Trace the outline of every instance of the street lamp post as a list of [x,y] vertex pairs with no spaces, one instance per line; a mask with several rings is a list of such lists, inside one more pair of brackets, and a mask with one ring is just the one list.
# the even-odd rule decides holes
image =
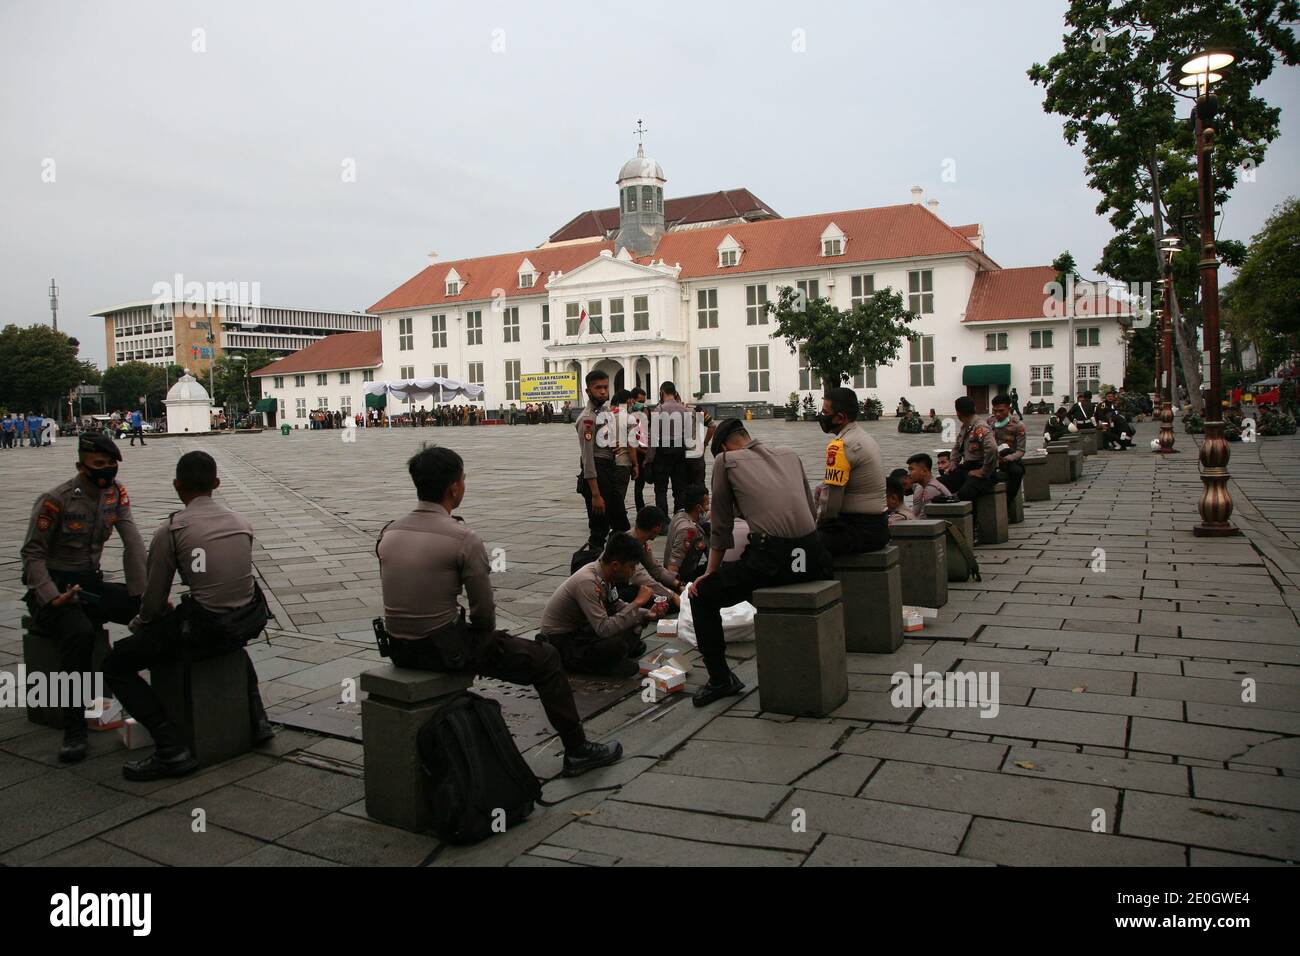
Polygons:
[[1209,87],[1223,78],[1218,72],[1234,62],[1235,56],[1227,51],[1206,50],[1193,57],[1182,66],[1181,85],[1196,87],[1198,94],[1195,115],[1201,226],[1201,256],[1200,260],[1203,337],[1209,360],[1209,407],[1205,410],[1204,437],[1199,456],[1203,491],[1199,506],[1201,522],[1192,529],[1196,536],[1230,536],[1242,533],[1229,520],[1234,506],[1227,488],[1230,451],[1224,436],[1221,397],[1218,284],[1217,279],[1218,262],[1214,234],[1214,193],[1212,159],[1215,135],[1213,125],[1218,104]]
[[1174,380],[1173,368],[1172,299],[1173,293],[1172,260],[1182,245],[1177,238],[1167,237],[1162,242],[1163,284],[1162,322],[1158,378],[1161,394],[1160,429],[1156,451],[1162,454],[1178,453],[1174,447],[1175,437],[1173,426]]

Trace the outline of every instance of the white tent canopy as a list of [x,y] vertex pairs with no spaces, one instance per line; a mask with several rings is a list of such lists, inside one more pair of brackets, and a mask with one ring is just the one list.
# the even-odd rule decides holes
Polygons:
[[365,394],[384,395],[400,401],[425,401],[448,402],[458,397],[462,397],[472,400],[482,399],[484,386],[461,382],[441,377],[375,382],[366,385]]

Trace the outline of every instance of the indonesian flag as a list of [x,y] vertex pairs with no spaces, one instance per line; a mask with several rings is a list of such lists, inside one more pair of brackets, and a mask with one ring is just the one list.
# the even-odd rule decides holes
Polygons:
[[580,335],[587,322],[587,313],[584,307],[580,310],[579,323],[579,333]]

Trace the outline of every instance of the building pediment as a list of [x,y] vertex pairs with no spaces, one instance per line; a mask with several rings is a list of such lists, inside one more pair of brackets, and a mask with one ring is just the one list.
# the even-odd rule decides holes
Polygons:
[[550,281],[547,288],[552,293],[593,285],[617,284],[621,282],[634,282],[643,284],[648,280],[676,279],[675,268],[644,265],[621,257],[601,255],[563,275]]

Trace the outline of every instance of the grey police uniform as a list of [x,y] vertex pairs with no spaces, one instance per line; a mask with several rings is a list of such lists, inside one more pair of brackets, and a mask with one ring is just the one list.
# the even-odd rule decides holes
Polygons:
[[[179,747],[185,743],[175,724],[169,720],[157,695],[139,674],[161,662],[187,658],[197,660],[237,650],[260,635],[270,615],[254,576],[252,559],[253,529],[247,518],[221,505],[209,495],[200,495],[167,519],[154,533],[149,550],[146,582],[138,616],[130,623],[134,634],[116,643],[104,663],[105,678],[126,711],[149,730],[159,747]],[[250,723],[254,728],[267,718],[258,691],[258,679],[252,660],[244,653]],[[177,607],[169,609],[166,602],[177,572],[189,590]]]
[[[589,529],[589,543],[596,548],[602,547],[611,532],[627,532],[630,528],[623,496],[617,494],[616,467],[612,416],[604,406],[589,401],[574,423],[580,450],[580,471],[576,488],[582,496],[587,509]],[[592,497],[589,481],[594,478],[597,482],[597,486],[605,506],[603,514],[597,514],[592,507]]]
[[641,644],[640,633],[651,612],[620,599],[615,588],[602,577],[600,561],[594,561],[580,568],[555,591],[545,605],[540,630],[546,641],[559,649],[567,669],[575,672],[598,673],[636,654]]
[[[941,480],[960,499],[969,500],[993,491],[998,460],[997,445],[993,429],[976,417],[962,427],[952,451],[952,460],[958,463],[953,473],[944,476]],[[972,477],[969,472],[980,468],[984,474]]]
[[884,468],[880,449],[874,439],[859,428],[855,422],[848,422],[827,446],[825,475],[818,499],[818,535],[831,554],[859,553],[883,549],[890,540],[886,513]]
[[[385,627],[390,637],[390,657],[397,666],[428,670],[464,672],[535,687],[549,720],[568,750],[586,742],[573,695],[555,648],[495,630],[495,608],[488,557],[482,541],[475,532],[437,503],[421,502],[407,515],[390,523],[381,531],[376,550],[380,565]],[[462,588],[468,596],[468,622],[458,600]]]

